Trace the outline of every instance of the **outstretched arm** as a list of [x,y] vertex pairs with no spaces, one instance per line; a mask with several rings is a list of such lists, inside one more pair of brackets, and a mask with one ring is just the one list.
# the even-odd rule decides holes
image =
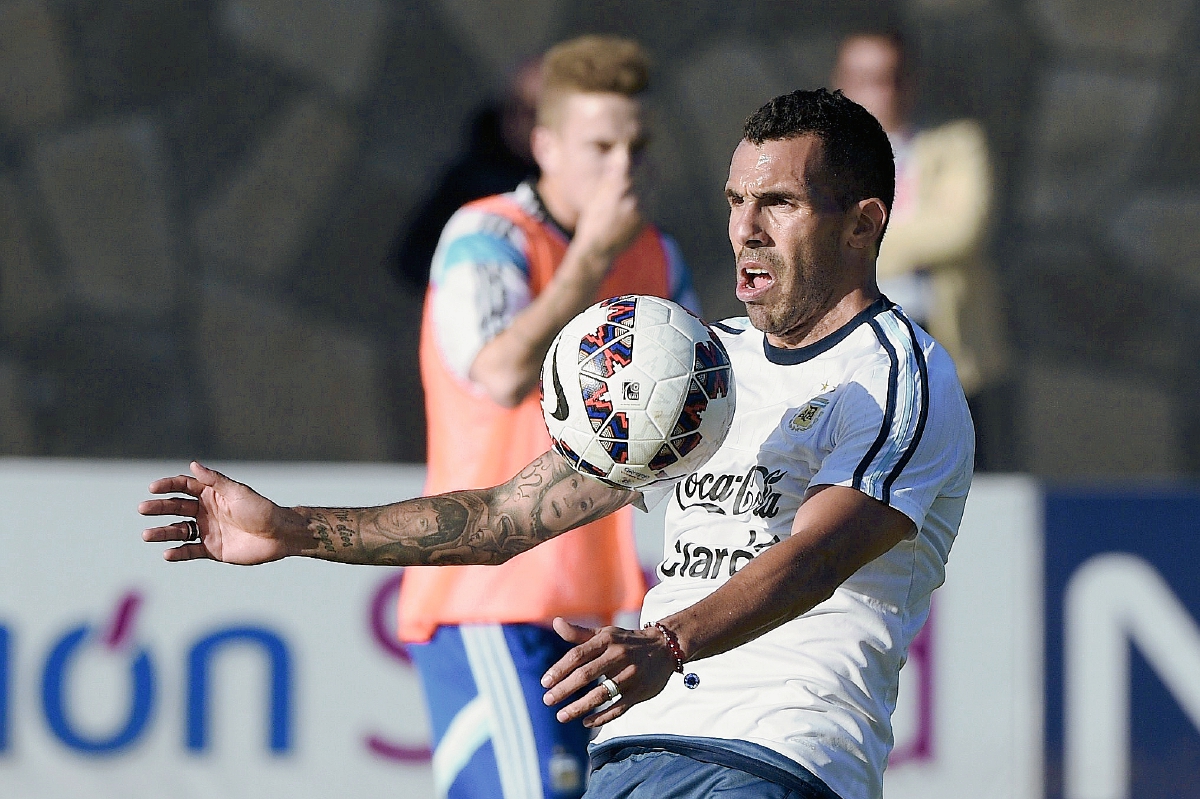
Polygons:
[[155,542],[182,542],[163,554],[170,561],[206,559],[245,565],[268,562],[289,556],[303,556],[355,564],[410,565],[497,564],[563,532],[602,517],[637,499],[638,493],[612,487],[574,471],[562,457],[551,451],[543,454],[505,484],[491,488],[456,492],[368,508],[282,508],[248,487],[193,461],[190,474],[161,479],[149,485],[151,494],[184,494],[140,502],[139,513],[148,516],[181,516],[194,518],[199,528],[200,541],[188,541],[188,522],[177,522],[144,530],[143,540]]

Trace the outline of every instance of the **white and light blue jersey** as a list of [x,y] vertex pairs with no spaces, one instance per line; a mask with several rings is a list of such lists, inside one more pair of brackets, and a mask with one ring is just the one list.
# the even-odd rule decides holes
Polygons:
[[652,622],[689,607],[713,592],[760,553],[791,535],[794,518],[810,486],[837,485],[857,489],[901,511],[913,521],[915,534],[857,571],[826,600],[804,614],[733,650],[686,665],[700,680],[692,691],[675,675],[660,695],[637,706],[603,728],[598,741],[606,746],[637,738],[669,746],[670,737],[747,741],[786,756],[820,778],[843,799],[880,799],[885,762],[892,745],[891,716],[896,704],[899,674],[910,644],[927,617],[931,592],[943,582],[946,561],[962,515],[973,469],[974,431],[953,363],[943,349],[888,301],[882,298],[841,329],[813,345],[797,349],[776,349],[742,317],[715,326],[730,355],[738,397],[733,425],[722,447],[700,470],[661,490],[669,496],[664,557],[658,568],[659,583],[646,595],[641,622]]

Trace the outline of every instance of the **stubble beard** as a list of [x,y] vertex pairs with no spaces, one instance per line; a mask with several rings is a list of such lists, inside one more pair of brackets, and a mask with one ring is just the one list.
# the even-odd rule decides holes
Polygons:
[[[791,265],[785,265],[776,253],[766,252],[757,256],[760,260],[769,261],[776,276],[777,297],[770,304],[746,303],[747,315],[754,327],[764,333],[786,340],[790,335],[802,338],[828,308],[833,295],[832,282],[827,275],[816,269],[804,258],[798,254]],[[788,285],[783,285],[783,274],[788,275]]]

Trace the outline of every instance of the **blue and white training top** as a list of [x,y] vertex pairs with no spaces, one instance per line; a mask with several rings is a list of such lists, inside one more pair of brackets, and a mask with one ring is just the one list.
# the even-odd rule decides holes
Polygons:
[[641,623],[655,621],[690,606],[709,595],[758,554],[791,534],[794,517],[810,485],[852,486],[902,512],[914,522],[917,533],[856,572],[826,600],[804,614],[731,651],[686,664],[700,678],[696,689],[686,689],[682,675],[674,675],[662,693],[601,728],[596,752],[636,743],[669,750],[674,742],[728,754],[732,764],[749,755],[773,766],[799,763],[845,799],[880,799],[887,756],[892,746],[891,716],[896,704],[899,676],[909,646],[927,618],[931,592],[943,582],[946,561],[962,516],[973,470],[974,434],[967,406],[953,363],[945,350],[883,297],[835,333],[804,349],[776,349],[742,317],[715,326],[730,355],[738,397],[733,425],[723,446],[699,471],[664,488],[647,489],[648,501],[669,493],[664,557],[658,568],[659,583],[646,595]]

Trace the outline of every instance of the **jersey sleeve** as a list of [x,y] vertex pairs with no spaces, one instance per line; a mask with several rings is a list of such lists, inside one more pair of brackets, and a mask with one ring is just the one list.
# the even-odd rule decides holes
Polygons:
[[519,227],[503,216],[465,207],[451,218],[443,231],[431,265],[431,312],[436,338],[448,369],[467,382],[472,363],[485,344],[510,325],[514,316],[531,303],[528,260],[524,253],[524,235]]
[[839,388],[839,398],[832,408],[830,448],[809,485],[838,485],[852,487],[906,514],[920,530],[933,501],[939,496],[965,495],[970,482],[973,458],[973,431],[965,401],[948,357],[930,343],[927,352],[916,340],[912,328],[890,315],[882,315],[873,324],[888,355],[887,363],[876,363]]
[[648,512],[654,509],[674,491],[677,483],[684,478],[679,478],[661,480],[651,484],[637,489],[642,498],[642,506],[638,509]]

